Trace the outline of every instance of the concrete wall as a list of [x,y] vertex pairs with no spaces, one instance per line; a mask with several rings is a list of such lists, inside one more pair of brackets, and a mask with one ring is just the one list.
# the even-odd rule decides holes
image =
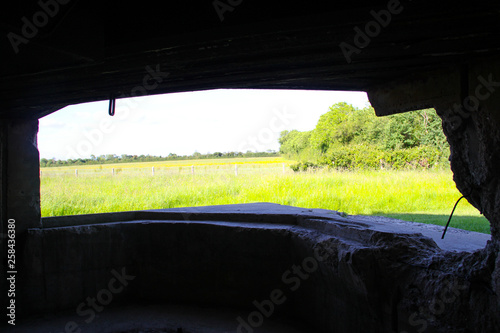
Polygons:
[[[65,310],[79,314],[82,322],[88,318],[88,298],[106,299],[107,290],[120,288],[119,282],[110,282],[120,274],[130,277],[120,291],[112,294],[112,306],[145,302],[218,306],[240,309],[241,317],[247,319],[252,312],[261,311],[255,303],[267,306],[271,300],[275,301],[271,315],[292,317],[322,332],[366,332],[415,331],[421,328],[410,319],[414,316],[432,330],[439,331],[448,326],[478,332],[498,327],[498,311],[490,301],[483,301],[487,291],[473,287],[469,274],[474,274],[477,281],[488,281],[491,270],[486,249],[473,252],[452,252],[439,248],[433,240],[417,233],[407,234],[402,225],[394,224],[394,232],[380,231],[390,227],[388,220],[359,220],[355,217],[343,218],[337,215],[308,213],[298,215],[292,209],[289,214],[261,215],[257,209],[254,214],[218,213],[214,216],[186,213],[189,219],[178,220],[167,214],[155,213],[138,214],[144,219],[134,219],[134,214],[124,212],[118,216],[132,218],[121,222],[104,223],[103,219],[114,214],[95,215],[96,224],[91,223],[91,215],[83,217],[85,225],[73,225],[75,218],[68,218],[66,227],[63,218],[45,219],[44,229],[29,229],[23,257],[24,270],[20,309],[25,314],[52,313]],[[447,291],[457,295],[435,319],[431,320],[417,309],[428,307],[429,300],[438,299],[450,283],[460,287]],[[426,225],[420,229],[426,233]]]
[[[39,154],[37,147],[38,119],[1,119],[0,124],[0,177],[1,181],[0,198],[0,246],[2,257],[0,268],[3,276],[7,271],[17,270],[21,271],[23,264],[21,259],[23,255],[22,246],[26,239],[27,228],[41,228],[40,207]],[[6,267],[7,261],[7,226],[9,220],[15,220],[16,261],[14,269]],[[7,300],[7,287],[6,280],[2,278],[0,284],[0,290],[2,297],[1,305],[6,305]],[[17,288],[21,289],[23,285],[17,284]]]

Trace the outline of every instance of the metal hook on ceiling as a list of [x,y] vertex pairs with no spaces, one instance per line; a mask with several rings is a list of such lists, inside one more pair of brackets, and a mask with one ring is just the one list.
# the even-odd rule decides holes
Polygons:
[[115,114],[116,99],[115,98],[113,94],[110,94],[110,101],[109,106],[108,113],[110,116],[114,116]]

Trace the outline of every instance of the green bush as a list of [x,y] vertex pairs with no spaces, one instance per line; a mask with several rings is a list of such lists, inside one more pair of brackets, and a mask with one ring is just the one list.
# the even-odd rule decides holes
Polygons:
[[432,147],[422,146],[411,148],[405,148],[393,150],[384,150],[372,145],[349,145],[351,146],[338,147],[329,149],[318,161],[318,165],[327,165],[333,168],[342,169],[424,169],[442,167],[445,163],[443,157],[437,149]]
[[290,168],[295,172],[313,170],[319,168],[319,166],[318,165],[311,162],[300,162],[290,165]]

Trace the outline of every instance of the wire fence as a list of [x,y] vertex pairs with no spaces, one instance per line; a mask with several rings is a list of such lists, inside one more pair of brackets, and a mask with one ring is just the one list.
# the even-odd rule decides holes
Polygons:
[[197,165],[167,166],[160,165],[135,167],[131,166],[108,166],[76,167],[72,168],[68,167],[60,168],[44,168],[40,170],[40,177],[91,177],[114,176],[126,175],[137,176],[144,176],[148,175],[152,176],[173,175],[214,175],[218,174],[233,175],[272,174],[285,174],[292,171],[285,163],[277,162],[275,163],[243,163],[239,164]]

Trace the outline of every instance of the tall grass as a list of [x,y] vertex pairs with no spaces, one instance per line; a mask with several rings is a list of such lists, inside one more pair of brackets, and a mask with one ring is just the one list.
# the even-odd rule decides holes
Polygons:
[[[198,166],[193,176],[189,169],[157,170],[153,176],[150,169],[124,170],[113,175],[109,172],[92,172],[81,174],[77,177],[72,173],[60,174],[50,174],[51,170],[43,170],[42,183],[42,216],[53,216],[150,209],[258,202],[268,202],[310,208],[321,208],[341,211],[349,214],[382,215],[425,223],[444,224],[455,202],[461,195],[456,188],[450,171],[324,171],[293,173],[289,169],[283,174],[281,164],[264,163],[259,165],[248,165],[240,168],[237,177],[234,172],[234,165]],[[456,211],[452,226],[482,232],[489,233],[489,223],[466,200],[462,200]]]

